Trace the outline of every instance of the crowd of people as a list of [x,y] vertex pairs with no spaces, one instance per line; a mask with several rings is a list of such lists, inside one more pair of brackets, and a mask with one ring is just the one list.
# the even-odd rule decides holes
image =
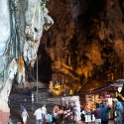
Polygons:
[[[34,111],[34,115],[36,119],[36,124],[74,124],[76,122],[75,119],[75,111],[76,107],[73,100],[73,102],[72,102],[71,100],[70,104],[65,104],[65,106],[55,105],[54,106],[52,112],[48,111],[45,104],[41,107],[37,109]],[[106,101],[102,101],[98,103],[97,102],[94,108],[95,109],[90,108],[88,105],[88,103],[85,104],[80,106],[81,107],[80,109],[81,111],[79,116],[81,117],[81,121],[86,123],[89,124],[92,122],[94,122],[96,124],[108,124],[109,120],[109,113],[113,107],[114,106],[109,106],[109,105]],[[113,112],[113,116],[114,124],[124,124],[124,105],[123,101],[119,95],[116,99],[116,103],[114,107],[115,107]],[[27,120],[29,117],[29,115],[25,107],[23,106],[26,104],[22,104],[20,108],[20,114],[22,118],[23,124],[27,124]]]
[[43,123],[45,122],[47,124],[54,124],[52,123],[56,124],[60,124],[64,123],[62,124],[68,123],[66,124],[73,123],[74,120],[73,115],[74,114],[72,110],[67,106],[66,107],[62,107],[58,105],[56,105],[53,107],[53,111],[52,112],[48,112],[45,105],[41,106],[43,107],[37,109],[34,113],[34,114],[36,117],[36,124],[39,124],[43,122]]
[[[109,120],[109,113],[111,110],[112,109],[107,102],[103,101],[99,103],[96,103],[95,109],[93,110],[90,108],[86,108],[88,107],[88,103],[84,106],[82,107],[81,112],[81,117],[82,121],[86,122],[84,123],[89,123],[93,121],[94,121],[95,124],[108,124]],[[118,96],[116,99],[116,103],[115,108],[113,114],[113,116],[114,124],[124,124],[124,104],[121,98]]]
[[[49,112],[47,109],[45,103],[43,106],[39,108],[34,111],[34,115],[36,119],[36,124],[43,124],[41,123],[50,124],[67,124],[72,123],[70,124],[74,123],[74,112],[72,107],[67,106],[63,106],[63,107],[59,105],[54,105],[52,112]],[[26,124],[27,122],[27,118],[28,120],[29,115],[26,109],[23,105],[21,105],[20,112],[22,118],[23,124]]]

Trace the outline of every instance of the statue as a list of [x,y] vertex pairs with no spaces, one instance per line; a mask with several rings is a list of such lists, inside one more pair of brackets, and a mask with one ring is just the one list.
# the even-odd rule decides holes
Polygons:
[[25,85],[25,71],[26,67],[30,66],[33,67],[35,62],[37,58],[37,52],[40,44],[40,40],[42,36],[44,30],[48,30],[54,23],[52,19],[48,14],[49,11],[47,9],[45,5],[42,9],[41,4],[41,0],[22,0],[24,1],[18,0],[2,0],[0,3],[0,12],[1,10],[0,17],[0,27],[1,31],[0,40],[0,122],[4,124],[8,122],[9,114],[10,116],[10,111],[8,105],[8,99],[12,86],[12,82],[13,84],[15,79],[17,83],[21,83]]

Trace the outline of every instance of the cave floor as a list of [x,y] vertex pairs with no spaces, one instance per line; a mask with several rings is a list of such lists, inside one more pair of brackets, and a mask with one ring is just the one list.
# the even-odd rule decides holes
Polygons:
[[[12,107],[11,112],[10,118],[12,119],[13,124],[17,124],[17,122],[21,122],[22,121],[20,113],[20,108],[21,104],[25,104],[24,105],[29,115],[28,121],[27,124],[35,124],[35,116],[33,115],[35,110],[38,108],[42,107],[43,104],[47,104],[46,105],[48,111],[52,111],[53,105],[53,104],[48,103],[50,104],[45,103],[42,101],[41,101],[37,103],[32,104],[31,100],[31,96],[30,95],[26,95],[21,93],[11,93],[9,98],[11,102]],[[25,100],[26,98],[26,102]]]
[[[27,123],[28,124],[35,124],[35,116],[33,114],[35,110],[43,105],[45,103],[34,103],[32,107],[31,101],[31,97],[30,95],[26,95],[19,93],[11,93],[10,96],[10,98],[8,99],[12,100],[13,104],[12,106],[10,118],[12,119],[12,124],[22,124],[20,123],[16,123],[18,122],[22,122],[21,116],[20,113],[20,107],[21,103],[23,103],[26,105],[25,106],[28,112],[29,116]],[[53,105],[54,104],[46,104],[47,109],[48,111],[52,111]],[[114,124],[114,123],[113,121],[109,121],[109,124]],[[25,103],[24,102],[24,99],[26,99],[26,102]],[[15,98],[13,101],[13,97]],[[84,122],[81,124],[85,124]],[[93,124],[95,123],[91,123],[89,124]]]

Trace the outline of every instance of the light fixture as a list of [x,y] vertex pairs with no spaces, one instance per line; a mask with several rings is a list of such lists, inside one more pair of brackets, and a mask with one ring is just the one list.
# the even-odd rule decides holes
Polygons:
[[122,89],[122,87],[118,87],[118,92],[120,93]]

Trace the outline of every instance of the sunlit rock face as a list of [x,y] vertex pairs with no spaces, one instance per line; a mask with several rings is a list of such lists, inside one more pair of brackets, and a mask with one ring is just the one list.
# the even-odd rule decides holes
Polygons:
[[[0,48],[0,122],[4,123],[8,122],[7,121],[5,117],[7,117],[8,119],[9,115],[9,109],[7,103],[6,105],[6,100],[4,99],[2,99],[8,95],[5,96],[2,96],[2,92],[1,91],[2,91],[6,88],[3,88],[6,85],[6,79],[7,73],[6,66],[8,63],[8,62],[4,60],[6,60],[6,56],[5,55],[7,51],[8,46],[10,41],[10,37],[11,33],[10,28],[10,18],[9,5],[9,1],[7,0],[3,1],[1,1],[0,4],[0,12],[1,10],[0,17],[0,27],[1,31],[0,40],[0,46],[1,44]],[[6,94],[8,90],[8,88],[7,88],[5,92]],[[2,116],[3,112],[5,116]]]
[[67,85],[74,91],[78,91],[82,86],[82,93],[90,92],[89,91],[114,81],[120,78],[124,78],[124,69],[123,60],[124,54],[123,50],[124,42],[124,1],[122,0],[70,0],[72,1],[64,0],[63,1],[57,0],[49,0],[47,5],[50,11],[50,15],[52,16],[55,21],[54,25],[48,32],[44,34],[41,40],[42,44],[39,50],[39,75],[42,75],[38,78],[44,82],[48,82],[51,80],[55,82],[65,83]]
[[8,100],[9,95],[12,87],[12,84],[18,82],[16,83],[24,84],[25,87],[25,79],[28,80],[28,72],[25,76],[26,69],[31,68],[33,67],[35,62],[37,58],[37,53],[40,43],[40,38],[42,37],[43,31],[47,31],[51,26],[54,23],[52,18],[48,15],[49,12],[45,5],[46,5],[46,1],[36,0],[4,0],[0,2],[0,11],[1,9],[0,18],[0,27],[1,31],[0,40],[0,122],[4,124],[8,122],[9,113]]

